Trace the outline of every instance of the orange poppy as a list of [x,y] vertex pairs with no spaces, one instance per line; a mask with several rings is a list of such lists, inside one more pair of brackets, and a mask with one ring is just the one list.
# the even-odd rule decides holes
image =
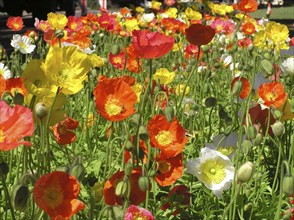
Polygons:
[[13,31],[17,31],[21,30],[24,26],[23,24],[23,20],[21,16],[20,18],[19,16],[17,17],[9,17],[6,23],[7,27],[11,29]]
[[205,45],[207,44],[213,39],[215,34],[215,30],[210,26],[199,24],[191,24],[190,27],[186,29],[186,38],[189,43],[196,45]]
[[98,82],[98,83],[94,90],[95,101],[96,105],[98,111],[101,116],[110,121],[121,121],[125,119],[136,112],[133,105],[137,102],[137,97],[136,93],[132,90],[131,86],[122,79],[117,77],[113,78],[108,78],[104,77],[104,79]]
[[76,32],[80,31],[83,27],[83,23],[81,18],[80,17],[70,16],[69,15],[68,20],[67,27],[72,31]]
[[62,219],[69,220],[71,216],[75,214],[79,211],[85,208],[85,206],[82,202],[77,199],[80,191],[80,185],[74,176],[72,176],[65,172],[55,171],[44,175],[40,177],[34,185],[33,194],[34,199],[37,205],[49,215],[51,219]]
[[238,4],[238,9],[246,13],[250,13],[256,11],[258,7],[258,2],[257,4],[256,0],[241,0]]
[[150,138],[150,142],[152,147],[155,147],[160,149],[162,154],[167,158],[174,157],[181,153],[184,147],[188,140],[188,139],[185,134],[185,130],[183,128],[179,123],[175,117],[170,123],[167,119],[166,119],[164,115],[154,115],[150,121],[149,122],[147,128]]
[[125,53],[123,52],[121,52],[117,54],[110,53],[109,56],[109,61],[113,66],[119,70],[123,70],[125,65]]
[[132,33],[132,43],[135,52],[139,57],[148,59],[159,58],[165,55],[171,51],[173,47],[174,43],[174,38],[158,32],[151,32],[144,30],[134,30]]
[[[118,183],[122,181],[124,179],[125,175],[124,171],[118,171],[110,177],[105,183],[103,192],[105,203],[109,205],[121,205],[123,204],[124,198],[116,195],[115,192],[116,187]],[[141,191],[139,187],[139,179],[142,175],[141,168],[137,168],[133,170],[132,171],[129,178],[130,178],[130,191],[131,189],[130,196],[130,204],[137,205],[138,205],[144,201],[146,196],[146,192]]]
[[76,140],[76,136],[74,132],[72,131],[74,130],[78,127],[79,123],[79,122],[67,116],[66,116],[65,120],[64,120],[52,127],[51,128],[52,131],[55,139],[60,145],[64,145],[69,144],[75,141]]
[[8,91],[14,96],[18,93],[23,94],[21,95],[26,96],[27,92],[27,90],[24,85],[23,82],[22,78],[18,77],[19,78],[10,78],[5,81],[5,90]]
[[174,157],[169,158],[165,158],[161,153],[157,159],[158,169],[157,173],[155,177],[156,182],[161,186],[169,186],[171,185],[182,176],[184,168],[184,166],[182,162],[183,157],[182,153],[181,153]]
[[241,30],[242,30],[244,34],[248,35],[252,35],[256,30],[254,24],[250,22],[246,22],[246,23],[242,25]]
[[264,106],[269,107],[272,105],[273,105],[278,108],[284,104],[286,100],[287,94],[284,90],[284,87],[282,83],[278,82],[271,82],[269,83],[265,83],[261,85],[258,89],[258,94],[259,96],[262,100]]
[[240,98],[244,99],[249,95],[250,91],[250,84],[249,80],[244,77],[241,77],[239,76],[234,78],[231,84],[231,91],[234,87],[236,82],[241,82],[241,88],[239,92],[238,90],[239,94],[238,92]]
[[16,105],[12,108],[4,101],[0,101],[0,151],[5,151],[12,150],[21,145],[32,146],[31,142],[27,141],[21,141],[19,140],[25,137],[32,136],[34,131],[34,125],[32,112],[30,109],[20,105]]

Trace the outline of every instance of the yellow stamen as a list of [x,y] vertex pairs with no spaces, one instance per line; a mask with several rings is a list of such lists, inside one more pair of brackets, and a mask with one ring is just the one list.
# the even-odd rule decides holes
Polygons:
[[120,114],[123,110],[123,106],[121,105],[119,100],[111,97],[112,96],[109,96],[106,103],[105,104],[105,109],[106,113],[110,116],[112,116]]
[[169,144],[173,143],[173,138],[170,132],[168,131],[163,130],[165,131],[160,131],[155,137],[155,138],[160,145],[164,146],[171,145]]

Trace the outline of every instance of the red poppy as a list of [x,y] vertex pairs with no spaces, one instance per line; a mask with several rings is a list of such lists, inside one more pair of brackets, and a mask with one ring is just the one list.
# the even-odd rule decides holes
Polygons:
[[157,173],[155,177],[156,182],[161,186],[169,186],[176,182],[182,175],[183,174],[184,166],[182,162],[183,157],[181,153],[174,157],[169,158],[165,158],[161,153],[157,159],[158,169]]
[[189,192],[189,188],[187,186],[183,185],[177,185],[168,193],[167,198],[167,203],[164,204],[161,208],[162,210],[166,210],[172,208],[172,209],[176,208],[176,209],[173,213],[173,215],[175,215],[179,214],[181,209],[183,210],[187,208],[188,207],[190,203],[190,199],[191,195]]
[[264,106],[269,107],[272,105],[273,105],[278,108],[284,104],[286,100],[287,94],[284,90],[284,87],[282,83],[278,82],[271,82],[269,83],[265,83],[261,85],[258,89],[258,94],[259,96],[262,100]]
[[253,45],[253,41],[249,38],[242,38],[244,39],[239,39],[237,42],[238,46],[240,47],[247,48],[249,45]]
[[238,4],[238,9],[246,13],[250,13],[256,11],[258,7],[258,2],[257,4],[256,0],[241,0]]
[[256,30],[254,24],[250,22],[246,22],[246,23],[242,25],[241,29],[244,33],[244,34],[248,35],[252,35]]
[[72,31],[76,32],[80,31],[83,27],[83,23],[81,18],[80,17],[70,16],[69,15],[68,20],[67,27]]
[[79,123],[79,122],[67,116],[66,116],[65,120],[64,120],[61,122],[56,124],[55,126],[51,127],[52,132],[53,130],[54,137],[59,144],[62,145],[70,144],[76,140],[76,136],[74,132],[72,131],[74,130],[78,127]]
[[67,172],[55,171],[44,175],[40,177],[34,185],[33,194],[34,199],[37,205],[43,210],[53,219],[64,219],[69,220],[71,216],[75,214],[79,211],[85,208],[85,206],[82,202],[77,199],[80,191],[80,185],[74,176],[70,176]]
[[162,154],[167,158],[174,157],[182,152],[183,149],[188,140],[188,139],[185,134],[185,130],[183,128],[179,123],[175,117],[170,123],[167,119],[166,119],[164,115],[154,115],[150,121],[149,122],[147,128],[150,138],[151,145],[152,147],[156,147],[160,149]]
[[203,52],[200,48],[200,55],[199,52],[199,47],[196,45],[192,44],[188,44],[185,49],[184,52],[185,59],[186,58],[188,59],[194,57],[197,59],[198,57],[200,60],[203,54]]
[[121,78],[115,77],[117,78],[104,78],[103,80],[99,81],[93,92],[95,97],[96,106],[100,114],[106,119],[110,121],[120,121],[125,119],[136,112],[133,105],[137,102],[137,97],[136,93],[132,89],[130,85],[129,85]]
[[215,34],[215,30],[210,26],[208,26],[200,24],[193,24],[188,28],[186,30],[186,38],[189,43],[196,45],[205,45],[209,43],[214,37]]
[[17,17],[9,17],[6,24],[8,28],[9,28],[13,31],[17,31],[21,30],[24,26],[23,24],[23,20],[21,16],[20,18],[19,16]]
[[27,92],[27,91],[23,83],[23,82],[22,78],[18,77],[19,78],[10,78],[5,81],[5,90],[8,91],[14,96],[18,93],[22,94],[24,96],[26,96]]
[[125,58],[125,53],[123,52],[121,52],[117,54],[110,53],[109,56],[109,61],[113,66],[119,70],[123,70],[124,68],[126,59]]
[[[124,180],[125,175],[124,171],[118,171],[109,178],[106,182],[104,186],[104,190],[103,192],[105,203],[109,205],[122,205],[124,200],[124,198],[116,195],[115,192],[117,184],[123,180]],[[141,191],[139,187],[139,179],[142,175],[141,168],[137,168],[133,170],[132,171],[129,178],[130,178],[130,191],[131,189],[130,196],[130,204],[137,205],[138,205],[144,201],[146,196],[146,192]]]
[[20,105],[15,105],[12,109],[5,101],[0,101],[0,151],[6,151],[14,149],[20,145],[32,146],[31,142],[27,141],[21,141],[19,140],[25,137],[32,136],[34,131],[34,125],[32,112],[30,109]]
[[240,77],[235,77],[232,82],[231,85],[231,90],[233,89],[236,82],[241,82],[241,87],[239,92],[238,90],[239,94],[238,92],[240,98],[244,99],[249,95],[250,91],[250,83],[248,79],[244,77],[242,77],[238,76]]
[[151,32],[144,30],[134,30],[132,33],[133,37],[132,38],[132,43],[135,52],[139,57],[149,59],[158,58],[163,56],[172,50],[174,43],[174,38],[158,32]]
[[102,13],[102,14],[97,20],[101,28],[103,28],[107,30],[108,31],[113,31],[116,27],[118,25],[116,20],[108,14],[106,13]]

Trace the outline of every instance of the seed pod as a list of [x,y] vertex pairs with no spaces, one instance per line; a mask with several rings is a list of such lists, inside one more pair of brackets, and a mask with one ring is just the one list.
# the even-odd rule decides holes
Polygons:
[[12,203],[15,209],[20,211],[24,211],[26,208],[27,202],[29,198],[29,190],[27,186],[26,185],[18,184],[13,189],[11,199],[12,199]]
[[42,102],[39,103],[38,102],[35,106],[35,111],[36,115],[40,118],[44,118],[46,115],[47,117],[48,111],[44,103]]
[[237,172],[237,177],[238,181],[243,182],[243,183],[248,181],[251,177],[253,173],[254,169],[254,166],[252,162],[248,161],[249,162],[246,162],[242,165],[241,166]]

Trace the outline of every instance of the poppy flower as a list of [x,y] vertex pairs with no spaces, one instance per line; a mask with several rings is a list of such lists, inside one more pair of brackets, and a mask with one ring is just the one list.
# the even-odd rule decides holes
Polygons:
[[98,112],[106,119],[110,121],[120,121],[125,119],[136,112],[134,108],[134,104],[136,103],[137,99],[136,93],[132,90],[131,86],[127,83],[121,78],[115,77],[117,78],[105,78],[102,80],[100,80],[94,90],[95,101]]
[[121,52],[117,54],[110,53],[109,56],[109,61],[113,66],[119,70],[123,70],[125,65],[125,53],[123,52]]
[[71,216],[75,214],[79,211],[85,208],[85,206],[82,202],[77,199],[80,191],[80,185],[74,176],[72,176],[65,172],[57,171],[52,172],[42,176],[38,179],[34,186],[33,192],[33,196],[34,200],[39,208],[43,210],[53,219],[65,219],[69,220]]
[[237,43],[239,47],[247,48],[248,47],[251,45],[253,45],[253,41],[249,38],[248,38],[244,37],[246,38],[240,39],[238,40]]
[[154,115],[150,121],[149,122],[147,128],[150,138],[151,146],[160,149],[162,154],[167,158],[174,157],[181,153],[184,147],[188,140],[188,138],[186,137],[184,128],[180,125],[176,118],[175,118],[170,122],[166,119],[164,115]]
[[158,169],[157,173],[155,177],[156,182],[161,186],[169,186],[176,182],[182,175],[183,174],[184,166],[182,163],[183,156],[181,153],[174,157],[168,158],[167,158],[160,154],[157,159]]
[[265,107],[269,108],[272,105],[278,108],[284,104],[286,100],[287,94],[284,90],[284,87],[282,83],[278,82],[271,82],[269,83],[265,83],[261,85],[258,89],[258,94],[261,100],[260,100],[262,105]]
[[22,17],[18,17],[20,16],[16,17],[9,17],[6,23],[7,27],[11,29],[13,31],[17,31],[21,30],[24,26]]
[[181,209],[183,210],[184,209],[188,207],[190,203],[190,199],[191,195],[189,192],[189,188],[187,186],[183,185],[178,185],[174,187],[170,190],[170,191],[166,197],[167,201],[161,208],[161,210],[166,210],[172,208],[176,208],[176,209],[173,213],[173,215],[175,215],[179,214]]
[[23,54],[31,54],[34,50],[36,47],[36,45],[34,45],[29,37],[23,35],[23,36],[16,34],[17,35],[13,35],[11,42],[11,46],[17,50],[18,50]]
[[0,151],[6,151],[14,149],[20,145],[31,146],[31,142],[27,141],[21,141],[21,139],[25,137],[32,136],[34,131],[34,125],[32,113],[30,109],[20,105],[15,105],[12,109],[5,101],[0,101]]
[[241,0],[238,4],[238,9],[246,13],[250,13],[256,11],[258,7],[258,2],[257,4],[256,0]]
[[139,57],[148,59],[159,58],[165,55],[172,50],[174,43],[174,38],[158,32],[151,32],[144,30],[134,30],[132,33],[132,43],[135,52]]
[[239,76],[234,78],[231,84],[231,90],[233,90],[233,89],[236,84],[236,82],[240,82],[241,84],[241,86],[239,90],[237,91],[240,98],[244,99],[249,95],[250,91],[250,84],[249,80],[244,77],[241,77]]
[[10,70],[9,69],[7,65],[6,65],[2,62],[0,62],[0,76],[4,78],[3,79],[7,80],[7,79],[11,78],[11,74],[12,75]]
[[[201,59],[202,55],[203,57],[203,52],[197,45],[192,44],[188,44],[185,48],[184,53],[185,58],[189,59],[193,57],[195,57],[197,59]],[[200,49],[200,51],[198,50]]]
[[[122,205],[123,203],[124,198],[120,197],[115,194],[115,190],[118,183],[124,179],[125,175],[124,171],[118,171],[110,177],[105,183],[103,192],[105,203],[109,205]],[[141,191],[139,187],[139,179],[142,175],[141,168],[137,168],[133,170],[132,171],[129,178],[130,178],[130,191],[131,189],[130,196],[130,204],[134,205],[138,205],[144,201],[146,196],[146,192]]]
[[14,96],[18,93],[23,94],[21,95],[26,96],[27,92],[27,90],[24,85],[21,77],[16,77],[18,78],[10,78],[5,81],[5,90],[8,91]]
[[241,30],[242,30],[244,34],[248,35],[252,35],[256,30],[256,29],[253,23],[251,22],[246,22],[246,23],[242,25]]
[[200,24],[193,24],[188,28],[186,30],[186,38],[189,43],[196,45],[205,45],[209,43],[214,37],[215,33],[215,31],[212,27]]
[[67,27],[71,30],[75,32],[77,32],[81,30],[83,26],[83,23],[81,18],[80,17],[70,16],[68,18]]
[[140,220],[138,219],[147,220],[154,220],[154,218],[151,212],[143,208],[137,206],[131,205],[127,208],[124,218],[124,220]]
[[51,127],[51,129],[53,132],[54,137],[59,144],[62,145],[70,144],[76,140],[76,136],[74,132],[72,131],[74,130],[78,127],[79,123],[79,122],[67,116],[66,116],[65,120],[61,121],[61,122],[56,124],[55,126]]

